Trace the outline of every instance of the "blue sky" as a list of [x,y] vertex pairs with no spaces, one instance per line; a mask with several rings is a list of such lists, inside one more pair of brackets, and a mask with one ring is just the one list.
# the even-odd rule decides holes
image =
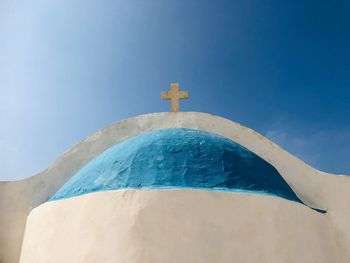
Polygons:
[[66,150],[98,129],[118,120],[145,113],[168,111],[169,104],[160,100],[160,92],[169,88],[170,82],[179,82],[182,89],[190,91],[190,99],[182,103],[182,110],[207,112],[231,119],[258,131],[308,163],[321,170],[338,174],[350,174],[350,15],[350,1],[307,1],[303,0],[285,1],[246,1],[162,0],[118,1],[36,0],[30,1],[2,0],[0,7],[0,180],[14,180],[31,176],[44,169]]

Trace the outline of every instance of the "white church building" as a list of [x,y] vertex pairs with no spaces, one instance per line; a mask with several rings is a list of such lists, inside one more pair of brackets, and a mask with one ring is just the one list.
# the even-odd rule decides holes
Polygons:
[[[178,112],[180,106],[173,104],[173,112],[142,115],[115,123],[94,133],[66,152],[44,171],[30,178],[13,182],[0,182],[0,263],[93,263],[97,262],[116,263],[169,263],[173,262],[204,263],[222,262],[257,263],[345,263],[350,262],[350,177],[333,175],[316,170],[256,132],[230,120],[204,113],[190,112]],[[172,91],[163,94],[163,98],[174,100],[173,95],[177,92],[177,99],[189,97],[174,86]]]

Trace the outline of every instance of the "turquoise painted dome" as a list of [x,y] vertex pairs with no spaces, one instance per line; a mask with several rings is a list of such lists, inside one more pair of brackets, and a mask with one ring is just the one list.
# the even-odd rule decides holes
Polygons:
[[189,129],[174,128],[172,129],[164,129],[146,133],[133,137],[112,146],[87,164],[66,183],[50,200],[56,200],[80,195],[93,192],[130,188],[134,189],[145,188],[149,189],[182,188],[203,189],[217,191],[234,191],[273,195],[302,203],[287,183],[273,166],[255,154],[239,144],[227,138],[214,134],[202,131]]

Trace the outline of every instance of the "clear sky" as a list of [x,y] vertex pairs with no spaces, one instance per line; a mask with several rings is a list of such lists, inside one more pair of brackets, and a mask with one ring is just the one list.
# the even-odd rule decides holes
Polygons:
[[138,1],[40,0],[27,1],[1,0],[0,8],[0,180],[14,180],[31,176],[44,169],[66,150],[98,129],[116,121],[140,114],[170,110],[168,103],[160,100],[160,91],[169,89],[170,82],[179,82],[182,89],[190,91],[190,99],[182,103],[182,110],[207,112],[225,117],[241,123],[261,133],[311,165],[321,170],[338,174],[350,174],[350,1],[297,0],[289,1],[272,0],[268,1],[248,0],[211,1],[197,0],[142,0]]

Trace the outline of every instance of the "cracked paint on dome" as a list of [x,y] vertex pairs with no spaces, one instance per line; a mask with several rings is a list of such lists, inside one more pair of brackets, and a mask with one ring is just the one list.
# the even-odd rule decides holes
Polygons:
[[198,130],[179,128],[171,128],[146,133],[130,138],[118,143],[106,150],[86,165],[69,180],[63,186],[50,200],[57,200],[94,192],[121,189],[167,189],[186,188],[219,191],[246,192],[271,195],[302,203],[277,170],[268,162],[239,144],[227,138],[211,133]]

